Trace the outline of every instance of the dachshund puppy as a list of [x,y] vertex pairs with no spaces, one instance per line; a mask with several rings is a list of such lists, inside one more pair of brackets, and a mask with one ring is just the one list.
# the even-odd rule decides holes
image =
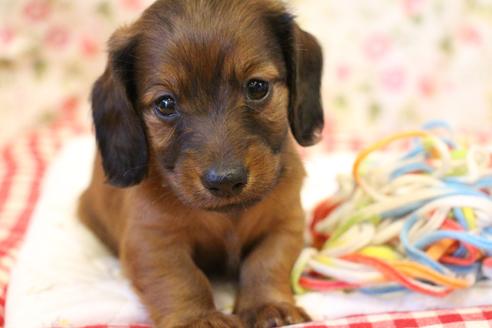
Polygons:
[[[94,85],[92,95],[93,118],[98,148],[92,181],[81,198],[79,209],[81,220],[119,256],[125,271],[157,327],[273,327],[305,321],[309,319],[303,310],[295,306],[289,283],[290,271],[303,245],[304,217],[300,202],[300,188],[305,173],[294,143],[306,146],[312,145],[319,139],[323,125],[323,113],[320,101],[322,55],[320,47],[314,37],[300,29],[279,0],[158,0],[133,25],[117,30],[109,41],[109,57],[106,70]],[[215,309],[210,282],[206,275],[224,274],[238,281],[238,293],[233,315],[222,314]]]

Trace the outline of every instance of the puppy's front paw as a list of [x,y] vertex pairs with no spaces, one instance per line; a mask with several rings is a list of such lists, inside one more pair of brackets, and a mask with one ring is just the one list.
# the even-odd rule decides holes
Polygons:
[[187,324],[181,326],[178,328],[245,328],[239,317],[232,315],[226,315],[220,312],[216,311],[215,312],[211,312],[199,317]]
[[240,312],[239,315],[249,328],[269,328],[278,327],[286,325],[302,323],[310,320],[310,318],[303,309],[289,303],[270,303],[261,306],[245,310]]

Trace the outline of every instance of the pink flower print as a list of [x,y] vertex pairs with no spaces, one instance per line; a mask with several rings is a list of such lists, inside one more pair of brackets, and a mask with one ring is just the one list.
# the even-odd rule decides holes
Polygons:
[[462,26],[459,32],[459,35],[462,40],[467,43],[478,46],[482,43],[482,36],[480,32],[473,26],[469,25]]
[[350,76],[351,74],[351,70],[349,66],[345,64],[341,64],[336,67],[336,76],[339,81],[343,81],[347,80]]
[[73,95],[67,95],[63,98],[59,104],[59,112],[58,118],[53,124],[53,128],[56,130],[62,127],[67,127],[67,123],[70,128],[76,133],[81,133],[87,131],[84,123],[81,122],[77,116],[79,111],[78,110],[81,104],[81,99],[79,96],[71,94]]
[[75,96],[74,95],[70,95],[63,99],[63,100],[61,104],[61,109],[65,116],[70,117],[74,115],[80,103],[79,99]]
[[388,51],[390,47],[390,41],[388,37],[384,35],[378,34],[374,34],[367,39],[364,44],[364,52],[367,57],[372,61],[376,61],[382,58]]
[[349,145],[351,151],[359,151],[363,148],[364,144],[364,139],[359,136],[355,135],[350,136]]
[[84,57],[92,57],[96,55],[100,52],[100,47],[97,41],[89,37],[83,37],[81,40],[81,47],[82,53]]
[[428,76],[423,76],[420,80],[418,84],[419,92],[420,90],[421,95],[427,98],[431,97],[435,94],[436,90],[436,83],[434,79]]
[[140,10],[143,6],[143,4],[141,0],[121,0],[121,1],[123,8],[130,10],[136,11]]
[[47,18],[51,11],[50,5],[48,1],[44,0],[31,0],[25,4],[23,12],[26,17],[30,20],[34,22],[41,21]]
[[381,80],[383,87],[387,90],[392,92],[396,92],[401,91],[405,83],[406,75],[402,67],[396,67],[387,70],[383,72],[381,76]]
[[407,16],[414,16],[419,14],[422,9],[423,0],[404,0],[403,4],[404,8],[404,10]]
[[15,35],[14,29],[10,27],[1,27],[0,30],[0,44],[5,45],[7,45],[14,39]]
[[45,36],[45,43],[50,46],[54,48],[60,49],[65,47],[67,44],[69,40],[69,34],[67,29],[63,27],[58,26],[54,26],[54,27],[49,28]]

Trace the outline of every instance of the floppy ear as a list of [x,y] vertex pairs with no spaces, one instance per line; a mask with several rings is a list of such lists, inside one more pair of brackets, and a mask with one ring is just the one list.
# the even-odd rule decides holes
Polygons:
[[115,186],[122,187],[132,186],[139,183],[147,174],[148,160],[148,151],[146,133],[141,114],[136,111],[136,94],[134,70],[135,53],[138,41],[136,36],[132,35],[125,29],[119,29],[111,38],[109,42],[109,55],[107,67],[102,76],[95,82],[92,92],[92,110],[97,142],[102,158],[103,166],[108,182]]
[[292,16],[286,13],[283,13],[274,17],[272,21],[272,26],[281,47],[287,70],[287,82],[290,96],[288,114],[290,126],[294,136],[298,143],[303,146],[308,146],[316,144],[321,139],[321,134],[324,124],[324,118],[320,92],[323,64],[323,59],[322,50],[315,37],[299,28]]

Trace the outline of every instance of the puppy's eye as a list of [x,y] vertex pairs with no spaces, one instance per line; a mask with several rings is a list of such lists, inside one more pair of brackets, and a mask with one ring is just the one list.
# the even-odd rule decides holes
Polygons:
[[175,99],[171,96],[169,95],[165,95],[156,100],[154,104],[154,110],[157,115],[161,118],[165,120],[171,120],[177,117],[178,113],[176,107],[176,103]]
[[247,96],[248,100],[259,101],[263,100],[267,97],[269,93],[270,87],[268,82],[263,80],[255,79],[251,79],[253,80],[248,81],[246,86]]

